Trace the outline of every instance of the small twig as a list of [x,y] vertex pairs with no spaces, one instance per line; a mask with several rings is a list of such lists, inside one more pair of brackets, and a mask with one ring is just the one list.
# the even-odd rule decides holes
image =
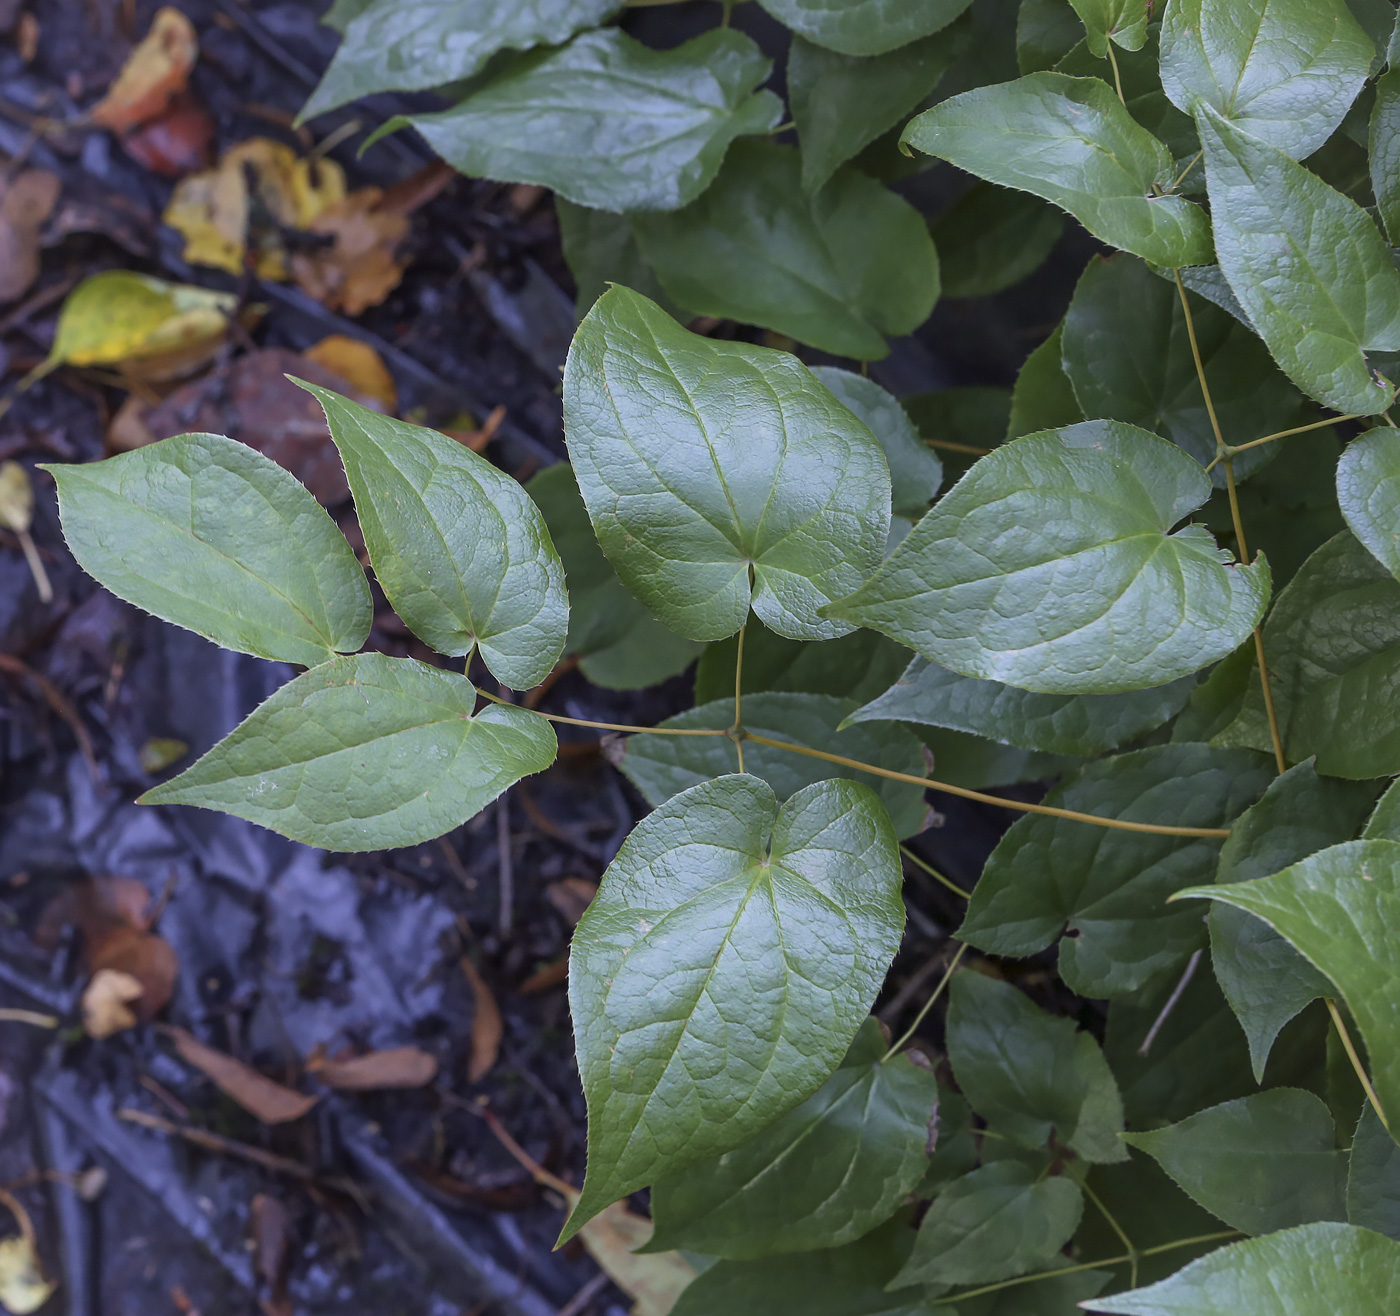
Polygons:
[[954,441],[925,438],[922,440],[927,446],[979,456],[989,454],[992,449],[962,443]]
[[37,686],[52,709],[72,730],[94,782],[99,782],[99,770],[95,753],[90,737],[76,710],[63,693],[46,677],[11,655],[0,653],[0,670],[15,676],[29,679]]
[[1328,1011],[1344,1049],[1363,1088],[1382,1125],[1388,1132],[1390,1128],[1386,1114],[1378,1098],[1372,1083],[1363,1066],[1349,1032],[1334,999],[1328,997],[1325,1001]]
[[1202,950],[1198,949],[1190,957],[1179,981],[1168,998],[1138,1049],[1138,1055],[1143,1057],[1147,1056],[1158,1034],[1178,1004],[1194,975],[1202,956]]
[[611,1281],[606,1272],[600,1270],[597,1274],[578,1290],[565,1306],[559,1309],[557,1316],[578,1316]]
[[512,846],[508,798],[508,792],[504,792],[498,799],[496,823],[498,854],[498,930],[502,939],[508,939],[512,932],[514,895]]
[[61,1021],[58,1017],[49,1014],[16,1008],[0,1008],[0,1022],[8,1022],[21,1023],[43,1028],[52,1029],[57,1028]]

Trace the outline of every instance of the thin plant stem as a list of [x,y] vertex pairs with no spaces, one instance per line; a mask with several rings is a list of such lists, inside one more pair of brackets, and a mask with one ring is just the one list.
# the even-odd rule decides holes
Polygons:
[[1168,190],[1170,192],[1175,192],[1203,155],[1203,150],[1199,150],[1188,162],[1175,179]]
[[1326,1006],[1344,1049],[1363,1088],[1382,1125],[1389,1131],[1389,1126],[1386,1114],[1378,1098],[1371,1081],[1362,1064],[1349,1032],[1334,999],[1326,997]]
[[965,900],[970,899],[970,893],[962,888],[902,843],[899,848],[903,856],[935,880],[948,889]]
[[1206,468],[1207,473],[1219,463],[1242,452],[1285,438],[1311,432],[1346,422],[1366,418],[1358,414],[1347,414],[1288,429],[1237,445],[1227,445],[1225,453],[1217,456]]
[[34,579],[40,602],[46,604],[52,602],[53,592],[51,583],[32,537],[27,529],[16,529],[15,531],[25,558]]
[[989,454],[992,450],[987,448],[963,443],[955,441],[924,438],[923,441],[925,445],[930,447],[979,456]]
[[18,1008],[0,1008],[0,1022],[22,1023],[38,1027],[50,1029],[56,1028],[61,1021],[57,1016]]
[[748,621],[739,630],[737,643],[735,673],[734,720],[730,732],[737,752],[739,773],[744,773],[745,769],[743,746],[743,731],[741,719],[742,681],[744,647]]
[[1146,1057],[1161,1030],[1183,996],[1199,965],[1203,953],[1201,949],[1197,949],[1190,958],[1178,982],[1156,1018],[1138,1049],[1139,1056]]
[[[553,722],[605,731],[636,734],[654,734],[678,736],[730,736],[728,729],[649,727],[605,722],[574,718],[536,710],[532,710],[539,716]],[[484,699],[497,704],[515,706],[509,701],[478,688],[477,693]]]
[[1114,44],[1110,38],[1107,42],[1107,57],[1112,69],[1116,91],[1121,104],[1126,105],[1119,69],[1113,48]]
[[1230,834],[1226,828],[1197,828],[1136,822],[1120,819],[1108,818],[1050,806],[1007,799],[928,778],[894,771],[838,755],[746,732],[744,737],[756,743],[829,762],[889,779],[940,791],[976,801],[1017,811],[1067,819],[1111,829],[1157,835],[1222,838]]
[[1182,307],[1190,347],[1197,376],[1203,395],[1209,419],[1216,442],[1218,455],[1226,447],[1207,380],[1187,294],[1178,269],[1174,268],[1173,275]]
[[967,949],[966,944],[961,944],[941,978],[907,1030],[890,1047],[882,1058],[881,1063],[888,1061],[914,1036],[917,1030],[950,981]]
[[1091,1189],[1086,1181],[1079,1184],[1082,1190],[1126,1248],[1130,1259],[1130,1287],[1137,1288],[1138,1282],[1139,1250],[1115,1216],[1097,1194]]

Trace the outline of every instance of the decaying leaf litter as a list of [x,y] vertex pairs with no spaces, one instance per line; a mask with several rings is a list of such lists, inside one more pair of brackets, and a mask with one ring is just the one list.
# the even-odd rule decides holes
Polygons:
[[[563,1199],[582,1178],[583,1109],[568,1044],[562,973],[571,929],[643,802],[599,763],[596,743],[566,734],[562,762],[442,843],[344,861],[290,845],[228,819],[167,817],[133,807],[131,798],[195,757],[287,674],[176,632],[91,588],[60,546],[51,484],[34,463],[83,461],[195,428],[229,434],[274,457],[307,482],[358,545],[340,468],[289,372],[384,411],[438,426],[525,480],[560,456],[556,320],[539,310],[540,287],[567,305],[555,219],[538,191],[454,179],[404,137],[357,157],[350,110],[296,129],[293,116],[334,43],[308,12],[193,1],[181,6],[36,0],[15,15],[17,40],[0,54],[0,247],[5,253],[0,349],[7,399],[0,450],[33,488],[29,525],[7,510],[0,535],[0,630],[6,717],[0,876],[8,918],[0,929],[0,1004],[61,1021],[53,1031],[0,1016],[7,1063],[0,1075],[1,1175],[33,1218],[33,1244],[5,1240],[30,1301],[54,1284],[74,1310],[212,1310],[229,1284],[266,1310],[369,1311],[472,1310],[487,1297],[531,1315],[564,1307],[598,1272],[580,1245],[551,1254]],[[565,669],[550,694],[562,711],[651,724],[685,706],[686,681],[615,695]],[[908,392],[941,385],[996,327],[954,311],[894,361]],[[616,1239],[584,1240],[623,1289],[596,1283],[582,1311],[665,1311],[677,1270],[606,1258]],[[923,973],[957,914],[935,887],[921,892],[889,996]],[[966,805],[937,857],[955,875],[974,872],[1003,822]],[[429,658],[375,589],[373,648]],[[481,1104],[529,1157],[522,1166],[481,1118]],[[73,719],[95,746],[95,775],[77,750]],[[108,1184],[91,1202],[83,1196],[100,1168]]]

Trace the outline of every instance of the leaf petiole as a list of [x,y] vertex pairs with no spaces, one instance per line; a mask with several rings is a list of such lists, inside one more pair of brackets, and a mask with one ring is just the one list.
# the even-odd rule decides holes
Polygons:
[[[574,718],[535,710],[531,710],[541,717],[553,722],[606,731],[637,734],[653,734],[683,736],[729,736],[729,729],[687,729],[637,726]],[[510,701],[478,688],[476,693],[482,698],[499,705],[512,705]]]

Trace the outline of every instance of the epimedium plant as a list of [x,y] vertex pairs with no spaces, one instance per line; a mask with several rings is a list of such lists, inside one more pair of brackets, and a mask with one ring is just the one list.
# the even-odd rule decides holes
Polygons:
[[[555,757],[555,722],[618,734],[610,754],[652,806],[610,865],[571,949],[570,998],[589,1117],[587,1177],[563,1238],[622,1196],[650,1187],[655,1249],[686,1249],[702,1272],[676,1304],[682,1316],[800,1311],[815,1316],[1108,1312],[1150,1316],[1388,1312],[1400,1272],[1400,787],[1400,433],[1389,418],[1400,366],[1400,86],[1390,0],[761,0],[794,34],[786,85],[800,146],[770,141],[783,112],[754,43],[727,27],[660,53],[607,26],[618,3],[339,0],[345,43],[308,113],[378,90],[461,85],[455,107],[412,123],[465,171],[554,187],[584,312],[564,376],[567,462],[521,485],[451,439],[315,389],[344,463],[375,578],[416,636],[500,685],[494,694],[450,668],[363,652],[372,611],[365,573],[325,512],[288,473],[235,441],[188,434],[92,465],[52,467],[74,556],[114,594],[228,647],[306,668],[194,765],[143,798],[220,809],[329,850],[414,845],[452,828]],[[738,320],[862,361],[923,320],[938,290],[937,238],[958,296],[992,292],[1029,274],[1058,239],[1065,211],[1114,254],[1091,258],[1065,314],[1006,395],[975,388],[898,400],[864,375],[682,327],[695,313]],[[869,1014],[903,936],[902,865],[928,866],[903,843],[929,825],[928,792],[959,794],[1019,812],[970,892],[929,869],[966,907],[952,950],[906,1035],[892,1040]],[[638,687],[695,666],[695,707],[651,728],[522,708],[505,693],[539,686],[568,653],[598,685]],[[889,129],[916,159],[946,161],[979,180],[929,227],[878,174]],[[1052,947],[1069,1019],[1006,980]],[[906,1044],[937,1006],[947,1063],[933,1073]],[[986,787],[1054,778],[1039,804],[987,793]],[[946,489],[939,453],[966,468]]]

